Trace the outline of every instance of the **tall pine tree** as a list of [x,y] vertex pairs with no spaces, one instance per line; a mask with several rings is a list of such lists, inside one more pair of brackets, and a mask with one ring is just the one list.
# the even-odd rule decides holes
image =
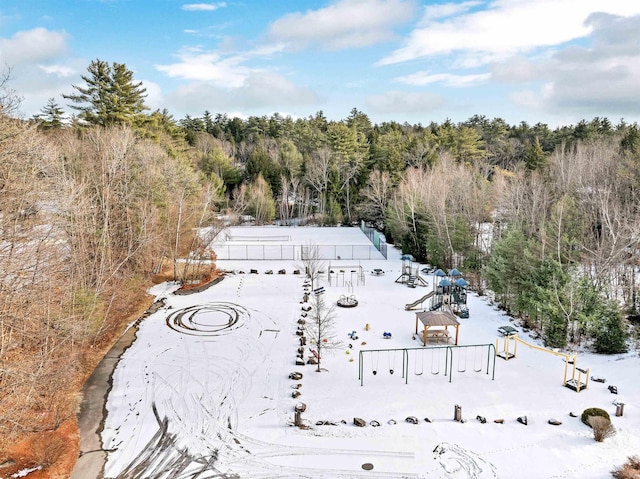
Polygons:
[[78,93],[69,95],[63,95],[63,97],[72,101],[70,107],[80,112],[78,117],[86,123],[105,126],[116,124],[131,124],[137,116],[147,109],[144,103],[146,89],[142,87],[142,82],[134,82],[132,71],[128,70],[125,64],[115,62],[111,65],[107,62],[98,59],[90,63],[88,69],[89,75],[82,76],[86,86],[72,85]]

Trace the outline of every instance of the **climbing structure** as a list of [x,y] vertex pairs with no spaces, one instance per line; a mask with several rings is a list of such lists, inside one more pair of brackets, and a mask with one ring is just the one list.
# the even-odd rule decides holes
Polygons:
[[434,286],[433,295],[430,296],[429,311],[436,311],[441,310],[448,311],[462,318],[469,318],[469,309],[467,306],[467,288],[469,284],[458,270],[454,268],[447,273],[440,269],[438,269],[433,273],[434,277]]
[[420,275],[419,265],[414,268],[413,263],[414,259],[412,255],[401,255],[402,265],[402,273],[394,282],[404,284],[414,289],[417,286],[428,286],[428,282]]

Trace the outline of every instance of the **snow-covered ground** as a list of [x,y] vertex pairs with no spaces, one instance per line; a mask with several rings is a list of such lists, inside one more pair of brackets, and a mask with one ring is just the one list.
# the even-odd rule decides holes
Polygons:
[[[518,326],[483,298],[469,294],[470,318],[461,320],[459,345],[481,345],[453,350],[452,377],[445,376],[445,350],[425,348],[415,336],[415,312],[404,308],[431,290],[434,277],[426,276],[429,286],[413,288],[394,282],[401,274],[400,252],[389,247],[389,259],[331,261],[332,269],[346,271],[340,282],[323,280],[325,302],[332,305],[343,295],[356,295],[357,308],[335,308],[335,328],[344,345],[323,357],[321,373],[313,365],[294,366],[300,338],[295,334],[302,311],[304,275],[292,274],[301,264],[295,261],[218,261],[218,268],[247,274],[231,274],[204,292],[181,296],[172,294],[175,285],[161,284],[152,291],[167,305],[141,322],[136,342],[124,353],[114,375],[103,434],[104,448],[110,451],[104,477],[204,478],[221,477],[262,478],[442,477],[471,478],[604,478],[631,455],[640,454],[640,359],[637,352],[612,357],[578,353],[577,367],[590,370],[590,376],[607,379],[605,383],[590,381],[587,389],[577,393],[563,386],[564,359],[519,345],[514,360],[495,359],[488,354],[498,339],[498,351],[504,347],[496,328],[505,325]],[[590,406],[608,410],[617,434],[601,443],[594,441],[592,431],[574,416]],[[356,228],[314,228],[312,232],[320,244],[323,234],[331,235],[330,244],[359,244],[364,235]],[[301,402],[307,407],[301,415],[305,428],[293,427],[294,409]],[[362,376],[359,380],[360,350],[408,349],[406,360],[403,352],[362,352]],[[307,228],[279,228],[283,235],[310,234]],[[624,402],[624,415],[616,418],[614,401]],[[365,280],[357,281],[350,271],[362,266]],[[464,421],[454,421],[454,407],[459,405]],[[244,229],[236,236],[257,234],[257,228]],[[366,420],[366,427],[354,426],[354,416]],[[294,370],[304,374],[301,380],[288,379]],[[523,331],[520,338],[539,345]],[[560,426],[549,425],[550,418],[563,422]],[[617,386],[618,395],[610,393],[609,385]],[[418,425],[404,420],[413,415]],[[527,426],[516,420],[526,415]],[[356,330],[357,341],[347,335]],[[370,274],[380,268],[383,275]]]

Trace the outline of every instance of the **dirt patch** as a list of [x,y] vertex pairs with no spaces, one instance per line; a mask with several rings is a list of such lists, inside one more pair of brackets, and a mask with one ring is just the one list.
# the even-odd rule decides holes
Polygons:
[[205,282],[200,283],[196,285],[191,286],[183,287],[173,293],[173,294],[178,295],[186,295],[201,292],[218,283],[224,279],[224,277],[222,274],[218,274],[213,278]]
[[74,417],[62,423],[56,430],[31,433],[8,449],[7,456],[3,461],[4,466],[0,468],[0,476],[5,477],[10,477],[18,472],[35,468],[39,468],[28,475],[29,479],[65,479],[69,477],[79,453],[79,441],[76,421]]

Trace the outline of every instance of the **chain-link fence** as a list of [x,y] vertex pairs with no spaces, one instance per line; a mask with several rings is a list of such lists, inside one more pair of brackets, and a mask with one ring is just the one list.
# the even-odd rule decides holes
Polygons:
[[[272,244],[222,244],[215,247],[216,256],[218,260],[302,260],[309,246],[299,245]],[[354,245],[337,244],[333,245],[313,245],[317,249],[318,257],[324,260],[362,260],[381,259],[381,253],[372,245]]]
[[387,244],[380,233],[375,229],[371,227],[365,225],[364,221],[362,221],[360,227],[360,228],[373,244],[376,249],[387,259]]

